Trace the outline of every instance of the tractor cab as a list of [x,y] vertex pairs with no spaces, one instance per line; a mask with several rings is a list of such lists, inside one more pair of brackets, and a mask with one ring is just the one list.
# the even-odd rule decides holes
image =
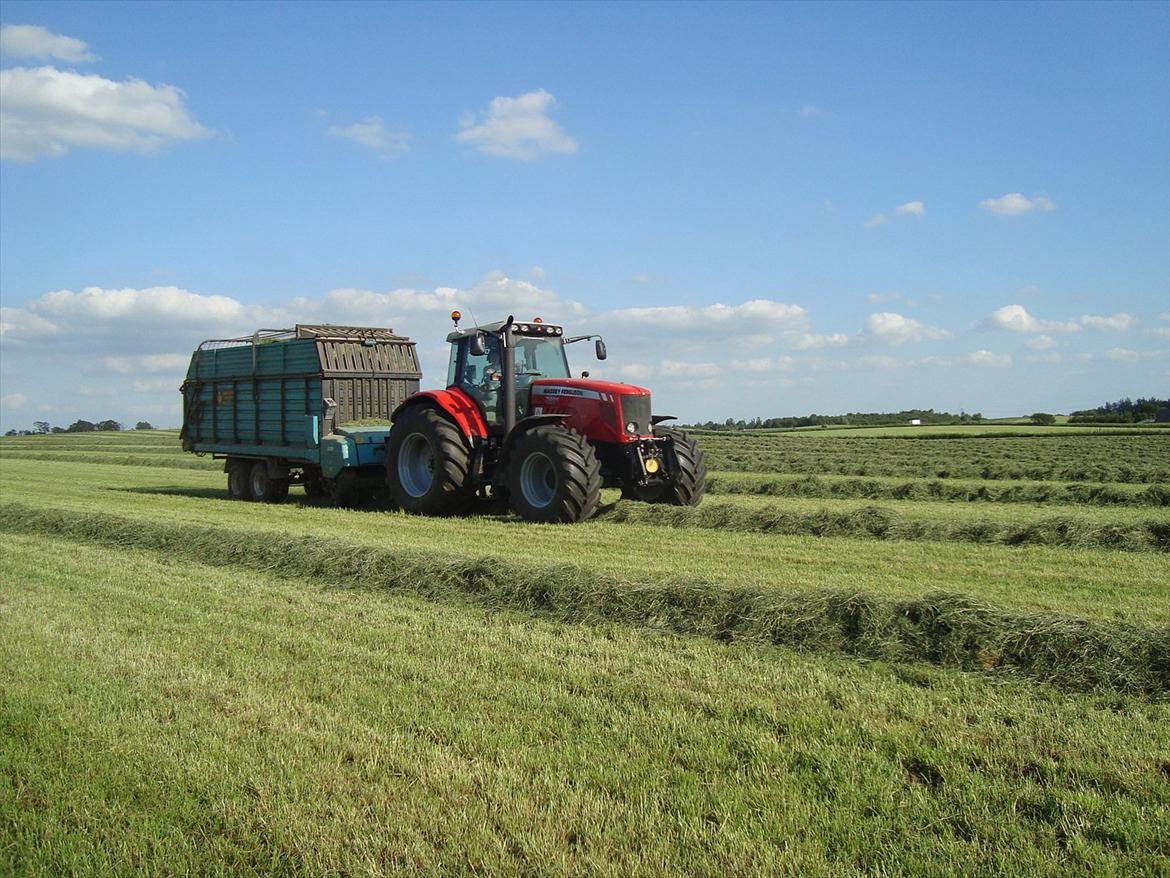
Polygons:
[[[533,382],[544,379],[569,379],[571,375],[564,345],[594,336],[565,339],[563,327],[545,323],[538,316],[529,322],[517,322],[511,319],[464,329],[458,327],[461,312],[455,311],[451,316],[457,328],[446,337],[451,346],[447,382],[448,389],[459,388],[482,407],[485,422],[490,427],[509,432],[514,423],[530,415],[530,392]],[[507,418],[506,396],[512,397],[513,419]],[[605,358],[604,343],[598,338],[597,350],[599,358]]]

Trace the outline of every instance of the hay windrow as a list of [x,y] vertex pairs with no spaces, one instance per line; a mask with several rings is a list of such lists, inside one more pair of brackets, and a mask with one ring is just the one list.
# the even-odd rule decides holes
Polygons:
[[740,640],[898,661],[924,661],[955,668],[996,672],[1046,682],[1072,691],[1113,690],[1160,700],[1170,697],[1170,626],[1147,626],[1005,610],[968,595],[936,591],[913,597],[890,597],[852,589],[823,589],[793,593],[766,586],[728,587],[689,578],[639,582],[600,575],[572,565],[536,567],[494,559],[387,550],[304,537],[283,536],[192,525],[165,524],[104,514],[42,509],[13,503],[0,508],[0,531],[47,534],[108,546],[147,549],[202,563],[263,571],[344,588],[387,588],[440,600],[465,599],[490,609],[537,612],[568,623],[616,622],[726,640]]
[[777,505],[751,507],[707,502],[698,507],[678,507],[622,501],[604,510],[599,518],[607,522],[641,524],[661,527],[714,529],[799,536],[828,536],[883,540],[924,540],[979,543],[1164,552],[1170,551],[1170,520],[1155,518],[1124,524],[1094,522],[1058,514],[1023,522],[971,519],[946,520],[904,517],[892,509],[874,505],[846,511],[828,510],[796,511]]
[[947,501],[969,503],[1044,503],[1101,506],[1170,506],[1170,486],[1151,485],[1139,490],[1120,488],[1116,485],[1077,483],[998,483],[976,484],[940,479],[914,479],[895,481],[860,477],[827,479],[814,475],[767,478],[740,477],[726,474],[708,475],[707,490],[709,495],[726,494],[802,498]]

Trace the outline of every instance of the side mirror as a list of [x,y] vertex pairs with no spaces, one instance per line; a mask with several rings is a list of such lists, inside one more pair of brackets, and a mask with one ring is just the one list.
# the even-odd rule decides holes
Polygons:
[[605,360],[607,357],[607,352],[605,344],[603,340],[599,338],[595,343],[595,348],[596,358],[599,360]]
[[483,333],[477,333],[470,337],[469,346],[469,351],[472,356],[480,357],[486,355],[486,342]]

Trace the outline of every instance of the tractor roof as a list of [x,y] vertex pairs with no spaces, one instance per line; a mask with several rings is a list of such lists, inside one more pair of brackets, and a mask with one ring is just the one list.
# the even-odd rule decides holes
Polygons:
[[[530,322],[513,320],[513,331],[514,335],[525,337],[559,337],[563,335],[563,328],[557,325],[540,322]],[[498,321],[464,329],[457,329],[448,334],[447,341],[454,342],[481,332],[488,334],[498,334],[506,325],[508,321]]]

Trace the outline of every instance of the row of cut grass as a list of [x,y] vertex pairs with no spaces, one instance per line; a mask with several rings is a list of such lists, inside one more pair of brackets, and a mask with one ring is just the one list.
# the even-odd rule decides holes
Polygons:
[[1170,601],[1166,601],[1164,556],[1157,553],[1126,553],[1083,549],[799,537],[714,530],[680,529],[593,521],[571,527],[542,526],[491,517],[432,519],[391,512],[340,510],[307,503],[298,491],[286,504],[273,506],[228,501],[222,474],[195,471],[0,460],[0,502],[18,502],[39,507],[109,512],[147,522],[161,520],[201,525],[211,523],[274,534],[301,534],[404,550],[435,551],[495,558],[561,559],[614,577],[631,576],[644,580],[677,576],[781,590],[862,589],[887,595],[912,596],[934,589],[964,592],[1015,609],[1066,612],[1088,617],[1170,622]]
[[296,579],[54,539],[8,535],[0,561],[0,665],[0,873],[22,875],[105,874],[450,874],[818,876],[955,873],[971,875],[1153,874],[1167,853],[1160,828],[1170,819],[1168,708],[1117,695],[1083,696],[912,665],[856,662],[607,625],[578,626]]
[[1162,552],[1170,551],[1170,517],[1144,518],[1126,522],[1094,521],[1082,514],[1045,514],[1041,516],[983,517],[965,516],[933,517],[907,515],[891,508],[868,505],[839,508],[799,509],[790,504],[705,503],[698,507],[678,507],[622,501],[604,510],[599,517],[603,521],[677,528],[700,528],[760,533],[888,540],[922,540],[1012,545],[1034,545]]
[[837,589],[802,592],[747,587],[727,588],[715,583],[683,578],[652,582],[607,577],[583,567],[450,556],[435,552],[405,553],[308,537],[280,537],[222,528],[148,522],[98,513],[81,513],[8,505],[0,507],[0,528],[7,532],[60,536],[110,547],[148,549],[188,560],[359,586],[379,587],[442,600],[463,599],[490,608],[541,612],[561,622],[622,623],[730,640],[783,645],[897,661],[928,661],[950,667],[1015,674],[1076,690],[1111,689],[1158,699],[1170,697],[1170,627],[1094,621],[1052,614],[1022,614],[990,605],[967,594],[932,592],[914,598],[890,599],[871,592]]
[[895,477],[867,477],[797,475],[783,476],[729,472],[710,472],[707,484],[708,494],[727,494],[777,497],[832,498],[861,498],[891,500],[937,500],[964,503],[1023,503],[1110,506],[1170,506],[1170,485],[1104,484],[970,480],[910,479]]

